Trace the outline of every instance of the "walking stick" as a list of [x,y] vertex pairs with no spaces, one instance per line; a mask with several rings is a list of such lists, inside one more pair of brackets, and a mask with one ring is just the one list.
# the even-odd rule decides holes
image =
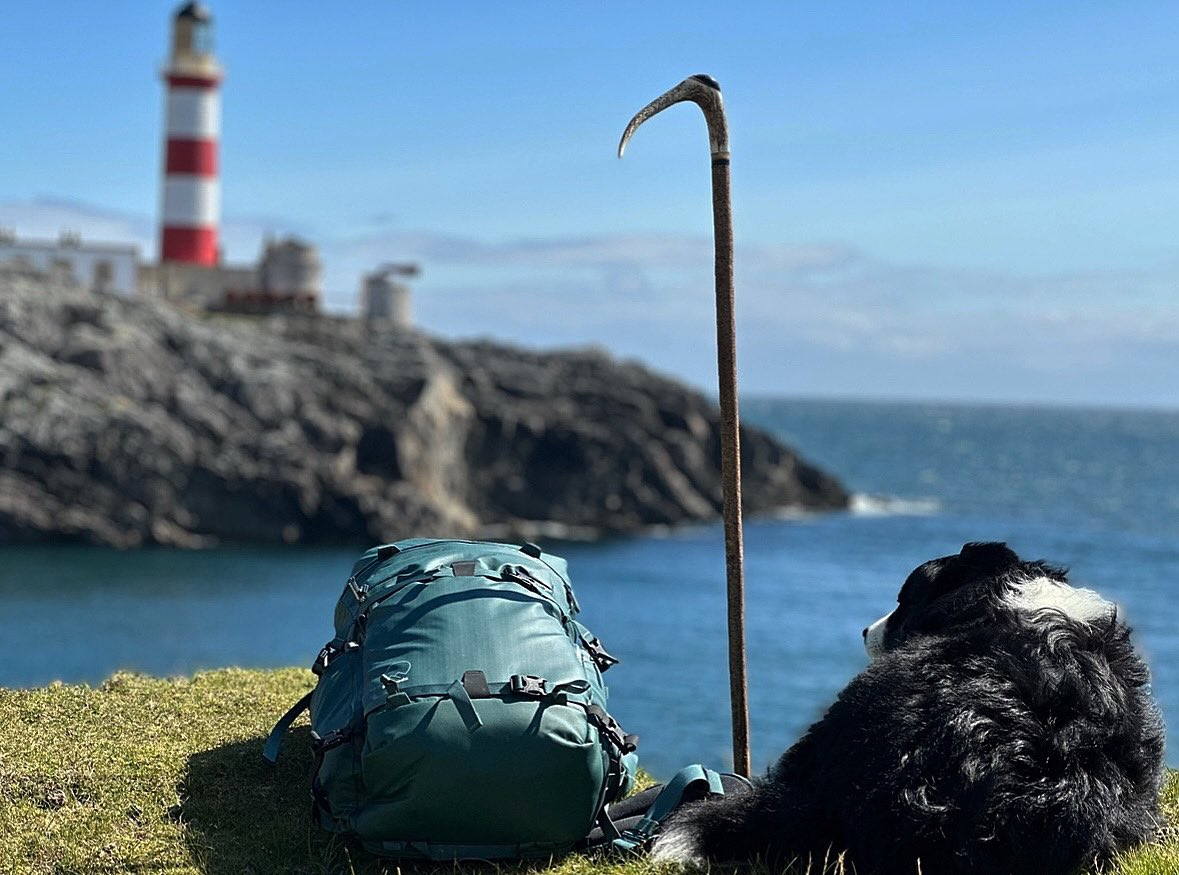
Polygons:
[[621,159],[629,139],[643,122],[671,105],[685,101],[695,102],[703,112],[707,125],[712,161],[712,188],[714,229],[718,375],[721,422],[721,458],[728,608],[729,660],[734,770],[747,778],[750,774],[747,678],[745,648],[743,550],[741,508],[739,421],[736,382],[732,222],[730,188],[730,159],[727,126],[719,84],[707,75],[695,75],[685,80],[647,105],[632,118],[620,140],[618,154]]

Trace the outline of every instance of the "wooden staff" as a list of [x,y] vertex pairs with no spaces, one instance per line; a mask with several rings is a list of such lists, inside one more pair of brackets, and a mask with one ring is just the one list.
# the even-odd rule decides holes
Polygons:
[[619,141],[618,155],[621,159],[629,139],[643,122],[671,105],[685,101],[694,102],[702,109],[707,125],[711,155],[715,262],[716,317],[719,398],[721,415],[721,457],[728,607],[729,660],[734,770],[743,776],[750,776],[747,674],[745,647],[743,549],[741,505],[739,419],[736,384],[733,260],[733,241],[730,184],[730,158],[727,125],[719,83],[708,75],[695,75],[688,78],[647,105],[632,118]]

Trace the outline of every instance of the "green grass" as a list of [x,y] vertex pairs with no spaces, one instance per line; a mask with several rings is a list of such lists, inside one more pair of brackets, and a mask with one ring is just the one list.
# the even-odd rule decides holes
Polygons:
[[[261,744],[273,721],[314,682],[305,670],[247,671],[228,669],[174,681],[120,674],[98,688],[60,685],[29,691],[0,690],[0,873],[210,873],[214,875],[316,875],[396,873],[399,867],[310,826],[306,778],[310,762],[306,724],[293,729],[276,769],[260,760]],[[1120,875],[1174,875],[1179,872],[1179,837],[1134,851],[1113,870]],[[574,855],[551,867],[532,864],[519,869],[569,875],[593,872],[642,875],[660,870],[644,860],[606,862]],[[1163,797],[1168,814],[1179,823],[1179,779],[1173,774]]]

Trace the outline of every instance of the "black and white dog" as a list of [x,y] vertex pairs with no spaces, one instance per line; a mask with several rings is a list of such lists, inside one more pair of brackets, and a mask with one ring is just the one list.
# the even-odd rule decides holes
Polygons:
[[745,794],[691,804],[674,816],[653,849],[656,860],[690,863],[760,860],[779,867],[795,862],[817,874],[844,853],[845,870],[863,875],[943,875],[965,873],[1069,874],[1148,838],[1158,826],[1157,800],[1163,776],[1164,728],[1148,689],[1148,670],[1134,650],[1116,607],[1092,591],[1068,586],[1064,570],[1039,562],[1025,562],[1002,543],[972,543],[957,554],[923,563],[903,583],[896,609],[863,632],[872,663],[844,689],[823,717]]

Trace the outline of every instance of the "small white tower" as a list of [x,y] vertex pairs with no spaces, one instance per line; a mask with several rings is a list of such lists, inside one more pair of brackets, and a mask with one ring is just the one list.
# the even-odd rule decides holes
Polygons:
[[387,320],[398,326],[409,327],[411,323],[410,304],[410,289],[406,283],[394,281],[393,276],[399,276],[408,278],[417,276],[421,271],[417,264],[397,264],[387,263],[364,277],[361,295],[361,310],[364,317],[369,320]]
[[219,186],[218,181],[218,143],[220,123],[219,88],[222,70],[213,54],[211,14],[200,2],[189,2],[179,9],[173,18],[171,55],[162,75],[167,84],[166,111],[166,133],[159,261],[209,266],[218,263]]

